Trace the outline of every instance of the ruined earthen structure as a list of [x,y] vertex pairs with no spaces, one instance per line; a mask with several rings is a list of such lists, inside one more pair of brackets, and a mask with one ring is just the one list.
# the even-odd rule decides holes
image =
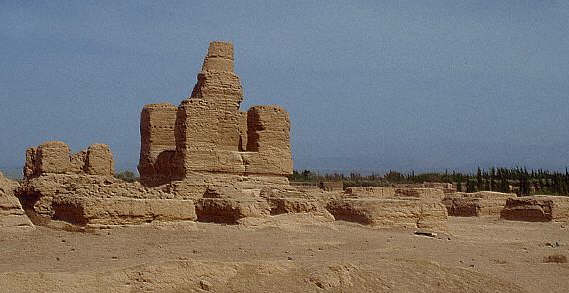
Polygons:
[[83,174],[109,176],[114,175],[114,161],[109,146],[102,144],[95,144],[90,146],[85,150],[75,154],[71,155],[69,147],[65,143],[57,141],[53,141],[45,143],[39,146],[27,149],[26,154],[26,160],[24,170],[24,175],[25,179],[29,179],[40,176],[44,174]]
[[286,176],[292,173],[292,161],[289,138],[290,127],[289,114],[279,106],[255,106],[243,113],[239,108],[243,98],[243,91],[239,78],[234,71],[233,44],[222,42],[212,42],[190,97],[182,102],[178,107],[168,104],[154,104],[145,106],[141,114],[141,146],[140,159],[138,167],[142,182],[147,185],[159,185],[175,181],[185,181],[184,189],[194,189],[195,195],[200,196],[209,185],[233,185],[251,181],[258,185],[263,183],[278,184],[289,184]]
[[64,142],[48,142],[26,151],[25,180],[17,190],[22,206],[34,223],[45,224],[55,220],[83,227],[149,223],[156,221],[197,221],[237,224],[246,219],[264,218],[282,214],[301,213],[313,215],[326,220],[336,219],[352,221],[377,227],[399,226],[445,230],[448,213],[440,200],[445,196],[441,188],[348,188],[345,193],[341,182],[323,183],[320,189],[307,190],[289,185],[287,177],[292,171],[289,114],[279,106],[253,106],[246,113],[239,110],[244,95],[240,80],[234,72],[233,48],[230,43],[212,42],[209,48],[191,95],[177,107],[169,104],[150,104],[143,108],[140,121],[141,141],[140,159],[138,167],[141,178],[140,182],[129,183],[113,177],[113,155],[107,145],[91,145],[87,150],[72,155]]
[[343,198],[330,201],[327,206],[328,211],[333,215],[336,220],[344,220],[377,227],[394,227],[417,228],[425,228],[442,231],[446,230],[447,222],[447,212],[443,205],[439,202],[425,201],[418,199],[399,199],[385,198],[381,199],[375,198]]
[[24,209],[33,222],[39,224],[48,224],[53,220],[63,221],[77,226],[90,227],[123,224],[137,224],[155,221],[196,220],[194,201],[176,198],[170,193],[160,189],[143,187],[139,182],[131,183],[125,182],[114,177],[114,167],[113,155],[107,145],[95,144],[76,154],[71,155],[68,146],[62,142],[47,142],[37,147],[29,148],[26,153],[26,163],[24,169],[25,182],[15,190]]
[[7,230],[19,230],[33,228],[32,224],[25,214],[17,197],[14,196],[14,190],[19,187],[19,183],[5,178],[0,171],[0,232]]
[[507,199],[506,203],[501,213],[501,218],[508,220],[538,222],[549,222],[553,221],[558,222],[569,222],[569,197],[561,196],[552,196],[539,195],[535,196],[512,198]]
[[434,188],[427,188],[405,187],[404,188],[398,187],[351,187],[347,188],[345,192],[346,196],[355,197],[387,198],[417,198],[425,200],[435,201],[439,201],[443,199],[444,193],[442,189]]
[[25,182],[17,191],[23,206],[34,222],[60,220],[80,226],[130,224],[157,221],[197,220],[234,223],[244,217],[262,217],[270,214],[269,201],[260,197],[261,189],[269,186],[287,188],[288,182],[287,175],[292,173],[292,160],[290,148],[290,125],[288,112],[277,106],[253,106],[246,113],[238,110],[244,96],[239,77],[234,73],[233,44],[222,42],[212,42],[190,97],[177,107],[169,104],[154,104],[144,106],[141,115],[141,145],[139,166],[140,182],[130,183],[114,178],[112,153],[106,145],[92,145],[87,150],[71,155],[68,146],[62,142],[49,142],[27,150],[24,172]]
[[328,191],[343,191],[344,187],[343,186],[343,181],[321,181],[323,182],[318,182],[318,187],[323,190]]
[[420,187],[427,188],[435,188],[443,190],[444,193],[447,194],[457,192],[457,187],[456,185],[451,183],[431,182],[423,182]]
[[447,212],[441,201],[444,195],[442,189],[428,188],[407,188],[385,187],[349,187],[340,195],[327,201],[326,208],[336,219],[354,222],[375,227],[390,227],[425,228],[442,231],[446,230],[448,217]]
[[469,193],[458,192],[456,193],[447,195],[443,200],[448,212],[449,216],[471,217],[472,216],[499,216],[506,202],[509,198],[515,198],[517,194],[509,193],[505,193],[486,191],[479,191],[481,192]]
[[387,198],[395,196],[395,187],[349,187],[345,189],[345,195],[349,197],[368,197]]

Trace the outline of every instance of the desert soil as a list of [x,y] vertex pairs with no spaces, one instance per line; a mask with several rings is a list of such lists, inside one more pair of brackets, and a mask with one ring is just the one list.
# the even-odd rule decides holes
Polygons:
[[[170,292],[458,292],[569,292],[569,263],[544,263],[544,257],[551,255],[569,255],[569,231],[566,225],[555,223],[534,223],[506,221],[492,217],[474,218],[450,217],[448,233],[440,233],[435,237],[414,235],[415,230],[399,229],[375,229],[343,221],[326,222],[296,215],[283,215],[266,222],[257,220],[247,221],[241,225],[226,225],[202,223],[151,224],[135,227],[124,227],[83,232],[72,232],[41,227],[29,232],[0,234],[0,292],[143,292],[147,291]],[[299,226],[298,221],[307,223]]]

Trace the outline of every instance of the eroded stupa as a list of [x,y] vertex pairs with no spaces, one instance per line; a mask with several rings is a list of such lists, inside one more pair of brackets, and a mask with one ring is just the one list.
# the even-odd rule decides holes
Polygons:
[[245,95],[239,78],[234,72],[233,45],[225,42],[211,42],[191,95],[177,106],[167,103],[146,105],[142,110],[140,123],[141,145],[138,168],[140,175],[140,182],[126,182],[114,176],[114,161],[109,145],[97,144],[73,155],[65,142],[47,142],[27,150],[23,184],[10,187],[33,224],[48,225],[69,224],[83,228],[139,224],[157,222],[194,221],[237,224],[255,220],[266,221],[279,214],[300,214],[323,221],[344,220],[380,227],[396,226],[441,229],[446,229],[447,211],[441,201],[444,191],[428,189],[354,188],[344,191],[341,186],[326,191],[289,185],[288,177],[293,169],[290,142],[290,122],[288,112],[276,105],[254,106],[244,112],[239,109]]
[[194,187],[196,193],[203,193],[203,189],[210,185],[245,184],[249,182],[257,184],[288,184],[287,175],[292,173],[292,159],[290,147],[290,124],[288,112],[278,106],[273,105],[252,107],[246,112],[240,111],[240,105],[243,100],[243,89],[239,78],[234,71],[233,44],[224,42],[211,42],[191,95],[177,107],[170,104],[155,104],[147,105],[142,109],[140,126],[141,136],[141,149],[138,169],[143,183],[147,185],[159,185],[176,181],[184,181],[186,189]]

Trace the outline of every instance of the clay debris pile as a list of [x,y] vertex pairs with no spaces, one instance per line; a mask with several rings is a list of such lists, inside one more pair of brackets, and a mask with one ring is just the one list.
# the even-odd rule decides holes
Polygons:
[[447,209],[449,216],[469,217],[472,216],[499,216],[508,199],[517,197],[517,195],[512,193],[505,193],[486,191],[480,191],[482,192],[468,193],[459,192],[448,195],[442,200]]
[[5,178],[0,171],[0,231],[11,230],[25,230],[33,227],[33,225],[25,214],[17,197],[14,196],[14,190],[19,187],[19,183]]
[[569,197],[559,196],[554,196],[539,195],[535,196],[532,196],[507,199],[505,206],[500,214],[501,218],[508,220],[539,222],[569,222]]

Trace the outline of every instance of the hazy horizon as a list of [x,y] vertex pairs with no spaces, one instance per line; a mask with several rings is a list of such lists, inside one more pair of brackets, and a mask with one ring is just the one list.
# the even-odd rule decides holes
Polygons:
[[136,168],[139,152],[139,115],[144,104],[166,102],[177,105],[190,94],[209,42],[213,40],[228,40],[235,44],[236,74],[241,78],[245,93],[244,110],[254,104],[279,104],[289,111],[292,125],[291,138],[295,169],[340,171],[363,170],[382,172],[390,169],[403,171],[454,170],[464,171],[494,166],[538,168],[564,170],[569,164],[569,2],[565,1],[444,1],[360,1],[356,3],[335,1],[278,2],[252,1],[228,2],[161,1],[1,2],[0,7],[0,35],[3,41],[0,47],[0,134],[0,168],[19,168],[24,164],[26,148],[50,140],[63,140],[76,152],[94,143],[105,143],[111,146],[118,170]]

